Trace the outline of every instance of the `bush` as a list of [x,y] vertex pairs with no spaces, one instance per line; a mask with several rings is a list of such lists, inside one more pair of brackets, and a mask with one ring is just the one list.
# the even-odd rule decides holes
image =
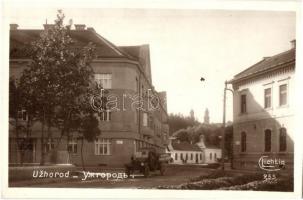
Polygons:
[[206,175],[203,175],[196,177],[190,179],[190,182],[194,182],[201,181],[205,179],[213,179],[221,177],[228,177],[231,175],[227,174],[227,172],[219,170]]
[[274,191],[289,192],[293,191],[293,177],[289,177],[287,178],[279,178],[275,180],[271,181],[265,180],[260,180],[254,181],[244,184],[240,184],[229,187],[223,187],[218,189],[223,190],[245,190],[264,191]]
[[190,190],[194,189],[199,190],[197,189],[212,190],[220,188],[225,189],[226,189],[236,185],[236,186],[246,184],[250,182],[262,180],[263,176],[262,174],[240,175],[239,176],[231,177],[230,175],[223,171],[217,171],[207,175],[201,176],[191,179],[191,182],[182,184],[177,186],[159,186],[158,189],[186,189]]

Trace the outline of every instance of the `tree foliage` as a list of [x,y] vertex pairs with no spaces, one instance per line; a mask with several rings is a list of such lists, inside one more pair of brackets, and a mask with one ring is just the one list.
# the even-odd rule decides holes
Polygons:
[[190,118],[191,117],[186,117],[180,114],[170,114],[168,118],[169,130],[171,136],[174,132],[175,132],[181,129],[184,129],[188,127],[189,127],[200,124],[199,123],[199,122]]
[[[18,83],[18,91],[23,91],[17,95],[21,96],[22,101],[18,103],[18,107],[26,108],[33,119],[42,123],[42,137],[44,137],[44,126],[48,131],[52,127],[55,127],[61,131],[61,136],[66,135],[68,138],[71,131],[77,131],[83,133],[84,137],[90,140],[100,133],[93,111],[89,104],[89,97],[96,93],[93,82],[93,70],[90,64],[94,57],[95,47],[91,42],[83,47],[77,47],[77,42],[70,37],[71,25],[64,25],[64,14],[59,10],[54,24],[42,32],[39,39],[33,42],[29,48],[31,61],[27,67],[23,72]],[[48,137],[51,137],[51,131],[48,132]],[[12,86],[12,92],[16,90]],[[91,120],[88,127],[88,119]]]

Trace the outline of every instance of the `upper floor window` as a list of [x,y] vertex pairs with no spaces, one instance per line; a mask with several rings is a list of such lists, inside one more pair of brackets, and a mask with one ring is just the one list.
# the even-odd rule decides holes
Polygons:
[[107,74],[104,73],[100,74],[95,74],[95,80],[98,85],[99,86],[105,89],[111,89],[112,87],[112,74]]
[[241,106],[241,113],[246,113],[247,109],[246,96],[246,94],[243,94],[242,93],[240,102]]
[[148,117],[147,113],[143,113],[143,126],[148,126]]
[[99,113],[99,117],[101,121],[111,121],[111,114],[112,114],[110,110],[107,110]]
[[246,133],[245,132],[241,132],[241,152],[245,152],[246,150],[246,141],[247,141],[246,137]]
[[110,147],[111,143],[109,139],[105,139],[97,138],[99,139],[95,140],[95,155],[110,155]]
[[282,128],[280,129],[279,142],[279,151],[286,151],[287,147],[287,133],[286,128]]
[[271,150],[271,130],[267,129],[265,131],[265,152],[270,152]]
[[284,85],[280,85],[279,88],[279,105],[282,106],[287,104],[287,84],[282,84]]
[[268,88],[264,90],[264,108],[270,108],[271,106],[271,100],[272,102],[271,98],[272,100],[271,96],[272,96],[271,88]]

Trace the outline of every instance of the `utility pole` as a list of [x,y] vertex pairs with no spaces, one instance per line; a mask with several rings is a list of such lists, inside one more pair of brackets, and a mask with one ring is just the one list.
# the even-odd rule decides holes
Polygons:
[[225,155],[225,127],[226,121],[225,123],[226,119],[226,92],[227,90],[231,91],[234,96],[234,91],[231,89],[227,88],[227,81],[225,81],[224,93],[223,102],[223,117],[222,130],[223,128],[222,133],[223,133],[222,136],[221,146],[222,150],[221,163],[222,170],[224,170],[224,165],[225,159],[224,161]]
[[222,127],[223,131],[222,129],[222,134],[221,149],[222,149],[221,156],[221,166],[222,170],[224,170],[224,166],[225,152],[225,129],[226,113],[226,93],[227,85],[227,81],[225,81],[224,93],[223,102],[223,120]]

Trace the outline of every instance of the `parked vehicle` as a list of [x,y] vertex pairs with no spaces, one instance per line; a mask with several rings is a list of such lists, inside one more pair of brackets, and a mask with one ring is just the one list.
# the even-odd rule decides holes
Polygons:
[[149,148],[145,147],[147,148],[142,148],[131,157],[131,161],[130,163],[125,165],[125,170],[127,175],[129,176],[135,172],[139,172],[143,174],[146,178],[147,177],[151,174],[149,173],[152,172],[159,170],[161,175],[164,175],[166,169],[166,165],[170,162],[171,159],[169,155],[164,153],[162,154],[156,152],[154,148]]

